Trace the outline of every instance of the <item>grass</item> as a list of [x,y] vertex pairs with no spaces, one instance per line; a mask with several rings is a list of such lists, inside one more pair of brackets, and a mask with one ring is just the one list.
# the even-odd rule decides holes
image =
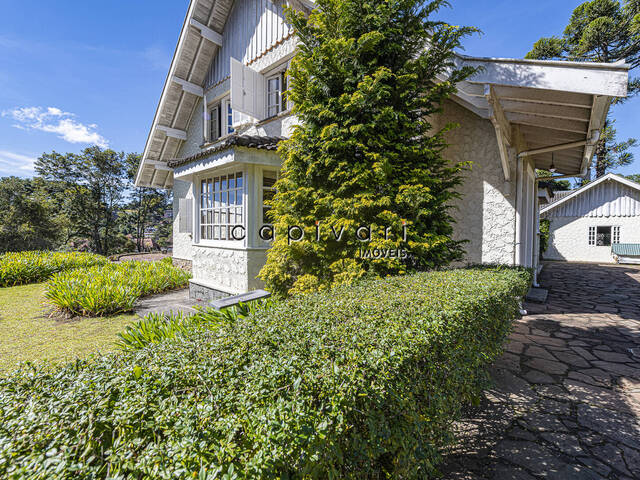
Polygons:
[[6,288],[0,288],[0,374],[12,370],[17,363],[26,361],[37,362],[47,361],[57,363],[75,359],[76,357],[85,358],[96,351],[104,352],[116,349],[115,343],[118,339],[116,335],[138,318],[134,314],[130,314],[99,318],[84,318],[64,320],[47,317],[52,308],[44,304],[45,283]]

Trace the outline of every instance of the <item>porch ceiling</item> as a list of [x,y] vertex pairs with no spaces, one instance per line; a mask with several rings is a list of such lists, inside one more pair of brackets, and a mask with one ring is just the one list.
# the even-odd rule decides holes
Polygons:
[[553,166],[560,175],[580,175],[585,173],[590,164],[612,100],[616,97],[625,97],[627,92],[628,66],[623,62],[608,64],[481,58],[459,56],[456,61],[458,67],[465,66],[479,67],[479,73],[458,85],[458,92],[454,99],[477,114],[492,121],[498,135],[505,178],[509,181],[508,148],[514,149],[521,157],[530,156],[534,159],[536,168],[549,170]]

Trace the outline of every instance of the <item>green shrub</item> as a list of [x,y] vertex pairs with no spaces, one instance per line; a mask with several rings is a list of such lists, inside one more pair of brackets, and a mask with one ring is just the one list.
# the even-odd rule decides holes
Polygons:
[[41,282],[49,278],[56,273],[69,270],[107,264],[109,260],[99,255],[77,252],[67,253],[36,251],[26,251],[15,253],[7,253],[0,255],[0,288],[33,283]]
[[137,300],[141,297],[185,286],[190,278],[188,273],[172,266],[170,262],[160,261],[158,262],[125,262],[118,264],[109,264],[85,269],[58,273],[49,280],[46,287],[45,297],[56,308],[69,315],[100,316],[124,312],[132,310]]
[[166,315],[153,313],[129,326],[125,327],[125,331],[118,334],[119,340],[116,344],[124,350],[138,350],[149,345],[176,338],[181,335],[186,335],[196,328],[206,328],[210,330],[218,327],[223,324],[233,322],[255,312],[267,302],[259,301],[250,303],[244,303],[218,311],[213,309],[202,311],[197,315],[186,315],[181,312]]
[[477,400],[485,378],[485,367],[498,356],[518,309],[518,297],[525,293],[530,280],[528,272],[484,269],[443,271],[369,281],[279,303],[211,330],[196,327],[191,333],[143,348],[82,361],[52,372],[28,366],[0,381],[0,473],[2,478],[271,479],[423,479],[434,471],[440,448],[451,441],[451,425],[464,405]]

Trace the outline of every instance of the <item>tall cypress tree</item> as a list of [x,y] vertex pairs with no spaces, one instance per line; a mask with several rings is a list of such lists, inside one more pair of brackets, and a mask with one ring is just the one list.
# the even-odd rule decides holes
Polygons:
[[[455,85],[474,72],[470,68],[455,69],[454,49],[460,46],[461,39],[476,29],[454,27],[431,18],[447,1],[399,0],[316,0],[317,9],[308,16],[290,10],[289,16],[299,38],[299,49],[289,70],[290,86],[288,95],[301,122],[292,135],[280,148],[283,166],[270,214],[277,234],[260,275],[271,291],[282,294],[318,289],[367,275],[382,276],[442,266],[462,256],[462,245],[451,238],[453,220],[449,211],[464,165],[450,163],[442,156],[446,145],[444,133],[454,125],[436,131],[429,119],[441,111],[444,102],[456,89]],[[371,242],[364,242],[355,237],[360,226],[371,226]],[[390,258],[362,258],[361,249],[377,252]],[[289,237],[300,238],[301,232],[295,226],[304,227],[304,239],[292,242]],[[359,231],[361,240],[369,238],[368,230]],[[398,255],[396,249],[405,249],[408,256]]]

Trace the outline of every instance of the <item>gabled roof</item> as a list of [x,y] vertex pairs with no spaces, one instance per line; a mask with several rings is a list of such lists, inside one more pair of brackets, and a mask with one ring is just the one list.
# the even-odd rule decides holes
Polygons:
[[546,213],[596,187],[607,181],[614,181],[631,188],[640,191],[640,184],[613,173],[610,173],[578,189],[572,191],[567,195],[545,207],[539,212],[542,214]]
[[[460,84],[454,100],[479,115],[492,121],[497,132],[505,179],[510,180],[508,147],[515,149],[523,156],[533,156],[536,168],[549,169],[552,162],[559,173],[570,175],[584,174],[589,166],[612,99],[626,96],[629,67],[623,62],[608,64],[467,57],[459,54],[455,60],[458,66],[468,65],[480,68],[475,76]],[[173,183],[173,172],[167,162],[175,158],[186,137],[186,132],[202,96],[209,66],[220,50],[223,31],[235,0],[191,0],[180,36],[148,137],[135,185],[170,188]],[[311,0],[269,0],[273,2],[287,1],[292,7],[309,8],[314,5]]]

